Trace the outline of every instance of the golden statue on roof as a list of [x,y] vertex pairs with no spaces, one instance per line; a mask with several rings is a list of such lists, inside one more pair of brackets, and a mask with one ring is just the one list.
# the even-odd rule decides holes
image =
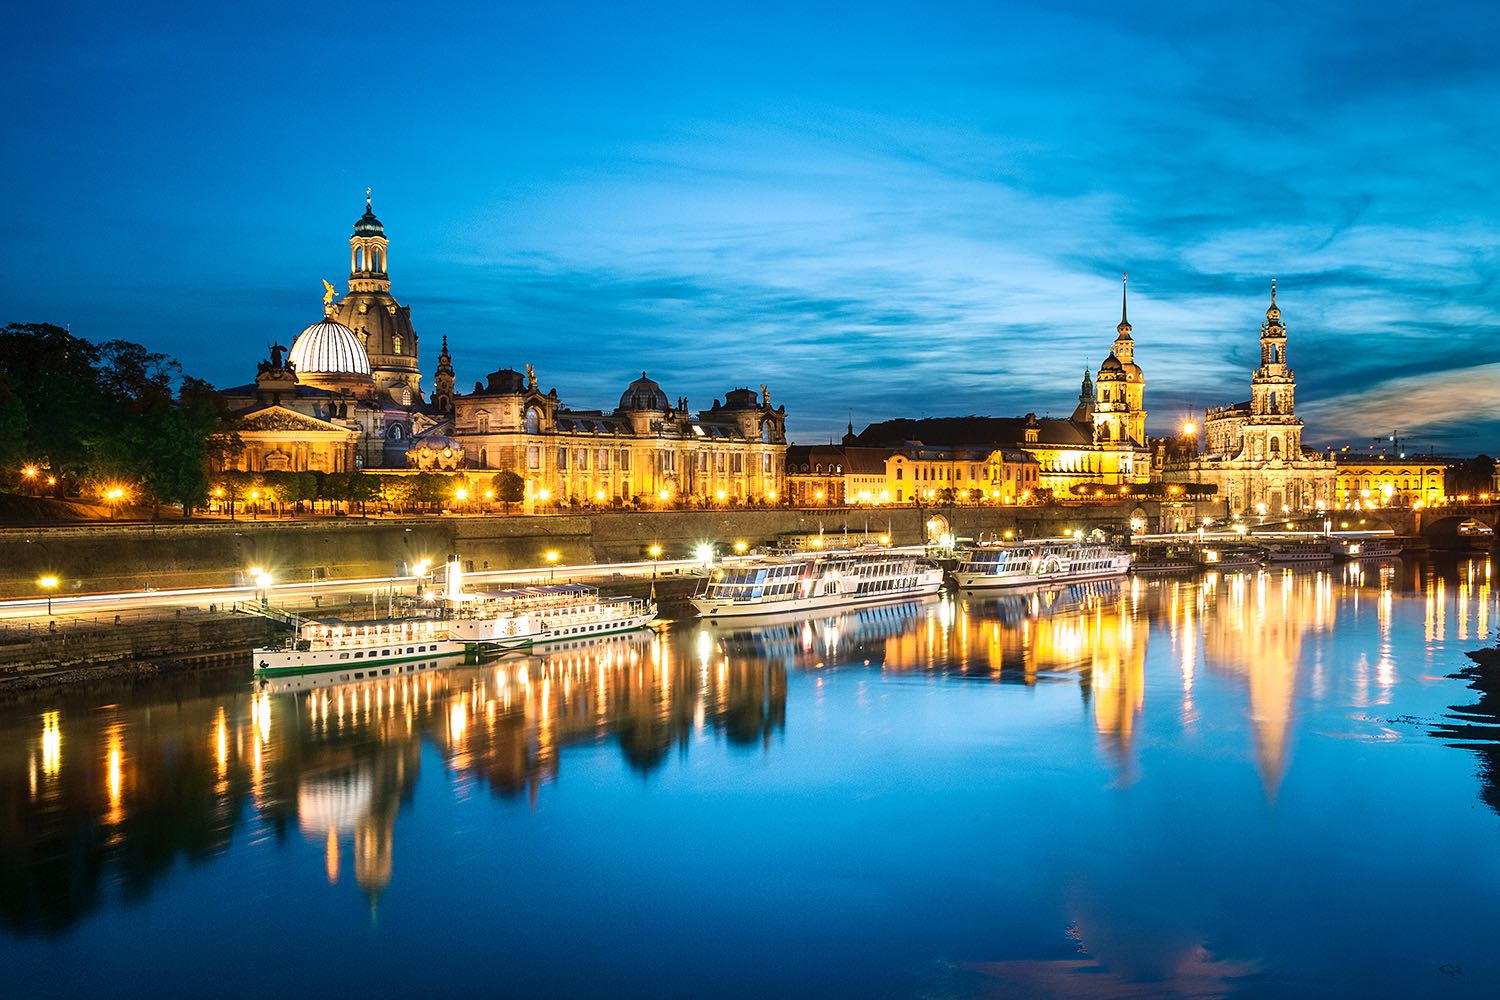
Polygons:
[[335,287],[325,279],[323,280],[324,290],[323,300],[325,308],[325,312],[329,310],[337,294]]

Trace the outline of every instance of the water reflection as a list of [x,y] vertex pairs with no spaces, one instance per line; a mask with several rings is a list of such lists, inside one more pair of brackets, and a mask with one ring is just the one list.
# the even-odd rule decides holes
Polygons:
[[39,734],[4,731],[3,746],[28,748],[25,766],[0,766],[0,917],[12,931],[63,930],[99,905],[112,878],[126,897],[146,893],[178,857],[207,858],[226,849],[236,828],[248,822],[284,841],[292,829],[323,850],[327,881],[337,885],[351,862],[354,882],[374,898],[393,879],[396,816],[411,799],[421,771],[423,746],[434,747],[456,781],[479,783],[500,797],[536,800],[540,787],[558,777],[563,747],[612,739],[632,769],[648,774],[698,734],[718,733],[732,746],[765,747],[785,722],[785,669],[741,656],[684,663],[670,642],[649,632],[549,647],[544,655],[510,655],[483,666],[452,665],[419,676],[335,685],[295,694],[252,693],[238,682],[218,695],[91,707],[78,695],[39,715]]
[[[664,634],[625,636],[410,676],[277,694],[204,678],[81,693],[0,710],[0,920],[12,934],[67,932],[103,908],[171,893],[191,876],[182,861],[226,866],[238,852],[283,853],[272,869],[292,900],[363,893],[387,921],[401,890],[463,892],[465,878],[482,878],[495,833],[471,819],[489,809],[526,842],[497,884],[526,883],[517,905],[659,898],[663,934],[723,921],[751,942],[786,921],[787,938],[833,947],[842,913],[894,954],[897,941],[927,940],[995,995],[1224,995],[1265,974],[1313,968],[1314,927],[1374,918],[1369,895],[1339,911],[1346,888],[1397,877],[1390,859],[1418,857],[1402,829],[1423,830],[1416,805],[1398,818],[1348,790],[1363,781],[1473,804],[1468,759],[1417,736],[1427,755],[1410,753],[1410,719],[1435,720],[1452,701],[1458,654],[1487,638],[1494,607],[1487,560],[1444,566],[1387,564],[1128,581],[995,596],[952,596],[815,617],[716,625],[684,622]],[[1480,798],[1500,812],[1500,694],[1473,677],[1480,698],[1435,732],[1480,756]],[[753,904],[787,881],[805,889],[806,922]],[[594,837],[599,815],[630,828],[616,839]],[[557,879],[586,853],[587,887]],[[926,896],[964,917],[947,927]],[[1281,914],[1287,899],[1309,909],[1305,918]],[[1460,817],[1439,812],[1444,840]],[[1364,940],[1395,948],[1367,924]]]

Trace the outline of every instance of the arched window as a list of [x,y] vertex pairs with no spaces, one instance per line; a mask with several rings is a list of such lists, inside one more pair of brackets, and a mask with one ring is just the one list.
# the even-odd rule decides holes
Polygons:
[[1277,393],[1273,391],[1270,395],[1270,412],[1274,413],[1278,412],[1277,405]]
[[402,338],[398,335],[393,336],[393,353],[398,354],[399,355],[402,351]]
[[539,411],[533,407],[526,410],[524,421],[524,429],[526,433],[534,434],[539,432],[540,417]]
[[1278,437],[1272,437],[1270,440],[1270,454],[1273,456],[1280,456],[1280,442]]
[[488,468],[487,455],[487,449],[481,448],[479,451],[479,456],[478,463],[480,468]]

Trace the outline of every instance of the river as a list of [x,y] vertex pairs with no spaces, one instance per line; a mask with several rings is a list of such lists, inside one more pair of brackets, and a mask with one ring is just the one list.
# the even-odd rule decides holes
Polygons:
[[1500,995],[1499,697],[1455,674],[1500,625],[1487,559],[1127,580],[1024,595],[942,597],[820,617],[709,627],[696,622],[409,677],[284,694],[257,691],[245,676],[195,675],[64,692],[0,705],[0,962],[10,996],[486,995],[569,997],[1459,997]]

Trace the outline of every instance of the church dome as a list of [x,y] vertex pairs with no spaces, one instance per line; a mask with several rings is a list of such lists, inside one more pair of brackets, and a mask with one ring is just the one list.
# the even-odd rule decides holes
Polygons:
[[620,398],[619,409],[623,411],[642,411],[667,410],[671,407],[669,401],[659,384],[649,378],[643,370],[641,377],[630,384]]
[[306,328],[294,341],[288,358],[299,375],[321,373],[362,375],[368,378],[371,373],[371,366],[365,349],[353,332],[346,326],[331,319],[325,319]]
[[1111,353],[1104,361],[1100,368],[1100,375],[1101,379],[1106,373],[1118,372],[1122,372],[1124,367],[1119,359],[1115,354]]
[[367,198],[367,205],[365,213],[355,222],[354,231],[356,236],[384,237],[383,225],[373,213],[370,203]]

